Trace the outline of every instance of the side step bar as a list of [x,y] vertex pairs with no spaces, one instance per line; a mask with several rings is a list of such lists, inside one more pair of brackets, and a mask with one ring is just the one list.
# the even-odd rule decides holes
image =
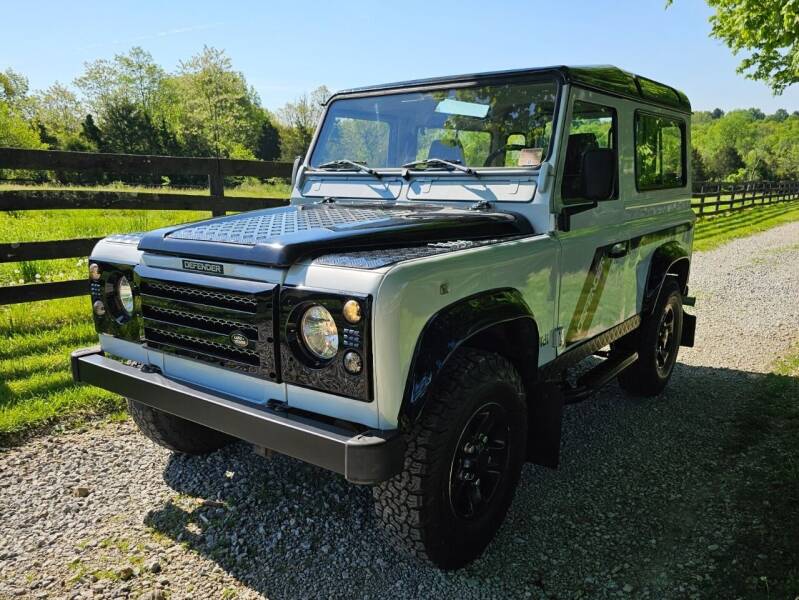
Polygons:
[[629,355],[611,358],[608,358],[598,365],[578,378],[576,387],[568,388],[564,391],[564,402],[568,404],[575,403],[584,400],[594,392],[606,384],[620,373],[638,360],[638,353],[634,352]]

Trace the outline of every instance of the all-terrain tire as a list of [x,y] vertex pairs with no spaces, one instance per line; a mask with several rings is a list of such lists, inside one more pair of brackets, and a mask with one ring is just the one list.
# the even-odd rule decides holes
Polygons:
[[682,296],[678,282],[675,277],[667,277],[663,284],[657,304],[652,313],[644,318],[639,329],[622,339],[614,346],[614,350],[625,351],[633,350],[638,352],[638,360],[619,375],[618,380],[621,387],[631,395],[649,397],[655,396],[663,390],[671,376],[680,346],[683,319]]
[[[479,557],[490,542],[503,521],[514,494],[526,455],[527,409],[521,377],[510,362],[498,354],[467,348],[458,351],[449,361],[440,375],[421,416],[408,436],[404,470],[393,478],[373,488],[377,517],[390,537],[398,545],[411,553],[444,569],[457,569]],[[473,473],[468,470],[485,460],[487,471],[501,463],[504,467],[500,476],[490,475],[480,465]],[[485,504],[481,512],[464,516],[476,505],[476,497]],[[498,440],[504,434],[507,440],[506,451],[498,450],[501,446]],[[496,425],[488,436],[479,432],[489,428],[488,421]],[[477,484],[467,478],[477,475]],[[489,494],[484,491],[490,486],[494,490]],[[480,445],[469,445],[476,439]]]
[[191,455],[200,455],[210,453],[232,442],[233,438],[225,434],[187,420],[156,409],[132,399],[127,399],[129,413],[141,432],[152,441],[175,452]]

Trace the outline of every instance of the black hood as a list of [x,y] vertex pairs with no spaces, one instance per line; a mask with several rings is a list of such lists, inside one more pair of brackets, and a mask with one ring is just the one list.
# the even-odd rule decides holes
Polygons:
[[159,229],[144,235],[138,249],[150,252],[280,267],[288,267],[299,259],[335,252],[378,249],[446,241],[497,238],[534,233],[530,224],[523,216],[508,212],[447,208],[429,205],[411,206],[360,205],[328,203],[262,210],[190,224]]

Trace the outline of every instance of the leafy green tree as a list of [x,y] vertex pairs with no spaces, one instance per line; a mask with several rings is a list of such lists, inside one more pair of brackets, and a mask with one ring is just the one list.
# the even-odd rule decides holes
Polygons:
[[45,146],[40,139],[37,130],[20,114],[16,111],[6,102],[0,101],[0,146],[27,148],[44,148]]
[[206,46],[201,53],[180,64],[179,73],[174,82],[180,98],[180,105],[177,110],[176,123],[179,135],[183,136],[190,147],[202,153],[217,156],[248,156],[252,158],[263,116],[258,95],[247,84],[243,74],[233,70],[231,60],[223,51]]
[[[712,36],[724,42],[735,54],[743,53],[747,56],[739,64],[738,71],[752,79],[766,82],[776,94],[782,93],[785,88],[799,81],[799,3],[795,0],[706,0],[708,5],[716,11],[710,18],[712,26]],[[667,7],[673,1],[667,0]]]
[[86,64],[85,73],[75,80],[75,84],[82,92],[93,113],[103,119],[106,111],[113,103],[125,102],[139,105],[144,112],[152,116],[157,110],[162,99],[162,85],[167,73],[154,60],[151,54],[139,47],[134,47],[126,54],[117,54],[112,60],[102,59]]
[[281,154],[281,140],[279,130],[272,123],[268,116],[262,122],[254,153],[256,157],[262,160],[274,161],[279,159]]
[[700,152],[694,147],[691,151],[691,163],[693,182],[696,183],[701,183],[708,180],[707,168]]
[[771,115],[768,118],[775,121],[782,122],[789,118],[789,114],[787,110],[782,108],[778,109]]
[[734,146],[724,146],[712,156],[707,165],[710,173],[717,179],[727,179],[737,174],[740,169],[744,169],[746,166],[741,156]]
[[155,123],[151,116],[138,105],[125,100],[121,100],[110,105],[107,109],[107,120],[99,136],[93,136],[102,152],[165,155],[174,154],[176,150],[176,141],[165,122]]
[[30,109],[29,86],[27,77],[10,69],[0,72],[0,146],[27,148],[41,148],[46,147],[41,141],[37,129],[30,120]]
[[96,150],[104,146],[103,138],[101,130],[97,126],[92,115],[88,114],[81,124],[81,137],[94,147]]
[[75,93],[57,82],[45,90],[33,96],[32,101],[33,120],[38,128],[42,139],[54,148],[69,149],[85,149],[85,142],[80,139],[81,127],[82,106]]
[[331,95],[329,89],[323,85],[315,89],[310,94],[304,93],[293,102],[286,103],[276,114],[282,127],[281,134],[282,146],[281,159],[291,161],[296,157],[305,155],[312,140],[315,129],[322,115],[324,104]]
[[712,112],[711,114],[713,119],[718,119],[724,116],[724,111],[719,108],[715,108]]

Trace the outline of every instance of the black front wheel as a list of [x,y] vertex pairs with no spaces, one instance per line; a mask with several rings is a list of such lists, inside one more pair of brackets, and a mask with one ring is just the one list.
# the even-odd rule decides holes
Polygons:
[[527,411],[521,378],[511,363],[500,355],[473,349],[463,349],[451,358],[441,375],[420,419],[409,436],[403,472],[374,488],[377,515],[391,538],[412,553],[445,569],[460,568],[480,556],[500,527],[512,499],[525,457],[527,426]]
[[644,319],[639,329],[623,339],[615,346],[613,350],[624,351],[634,350],[638,352],[639,358],[634,364],[619,375],[619,383],[624,390],[634,395],[645,396],[654,396],[660,393],[666,385],[673,371],[680,345],[683,319],[682,296],[678,282],[675,278],[669,276],[663,284],[657,305],[651,314]]

